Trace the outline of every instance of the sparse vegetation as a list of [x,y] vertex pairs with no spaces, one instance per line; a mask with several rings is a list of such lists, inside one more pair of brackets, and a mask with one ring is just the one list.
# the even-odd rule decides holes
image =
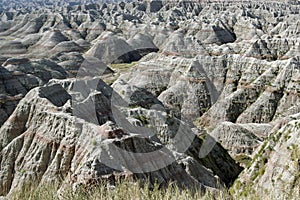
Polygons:
[[141,183],[135,182],[123,181],[115,186],[99,185],[92,188],[86,189],[82,187],[77,189],[76,192],[73,191],[71,186],[60,189],[60,184],[43,184],[39,186],[35,189],[28,185],[24,187],[19,191],[14,192],[11,197],[12,200],[19,200],[23,199],[30,200],[54,200],[58,199],[73,200],[97,200],[101,199],[110,200],[125,200],[129,199],[152,200],[176,200],[180,199],[184,200],[201,199],[205,200],[212,199],[220,200],[226,199],[230,199],[230,195],[226,190],[220,191],[207,192],[204,194],[199,190],[195,190],[181,189],[177,186],[171,183],[166,189],[161,189],[158,185],[154,185],[153,189],[149,189],[149,187],[144,184],[143,187]]
[[94,138],[92,141],[93,146],[96,146],[97,144],[97,142]]
[[248,156],[244,154],[240,154],[236,156],[235,159],[237,162],[243,164],[243,165],[248,167],[251,163],[251,159],[252,161],[251,157]]
[[128,72],[128,70],[132,68],[133,66],[137,64],[137,62],[134,62],[130,63],[122,63],[114,64],[110,64],[110,67],[117,73],[111,74],[109,74],[101,78],[103,78],[103,79],[106,83],[106,84],[110,85],[114,83],[118,78],[120,75],[120,74]]
[[114,70],[118,71],[119,72],[125,72],[127,71],[135,65],[136,65],[137,62],[133,62],[129,63],[125,63],[111,64],[110,67]]
[[[255,200],[261,199],[262,196],[268,196],[268,199],[276,199],[272,192],[266,190],[258,191],[254,190],[252,185],[244,185],[237,181],[235,182],[234,187],[230,188],[230,190],[208,191],[204,193],[199,190],[195,190],[181,189],[174,184],[169,184],[168,188],[161,189],[158,185],[154,185],[153,189],[149,189],[149,187],[138,182],[124,181],[116,184],[115,186],[99,185],[88,189],[81,187],[74,191],[71,186],[63,187],[62,190],[60,185],[51,183],[47,184],[43,184],[37,187],[32,187],[29,185],[24,186],[21,190],[13,192],[9,199],[16,200],[57,200],[61,199],[68,200],[123,200],[131,199],[140,200],[194,200],[233,200],[248,199]],[[299,192],[284,193],[281,199],[300,199]],[[295,189],[300,189],[298,185]]]
[[139,116],[135,116],[134,118],[141,121],[142,123],[142,124],[146,125],[150,124],[148,122],[148,118],[146,116],[142,115],[137,115]]

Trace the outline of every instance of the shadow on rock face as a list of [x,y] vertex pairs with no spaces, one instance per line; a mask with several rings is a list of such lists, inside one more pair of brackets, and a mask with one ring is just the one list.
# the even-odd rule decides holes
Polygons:
[[71,95],[67,93],[67,92],[61,85],[57,84],[49,86],[43,87],[42,87],[38,90],[40,90],[39,96],[43,98],[47,98],[51,103],[58,107],[60,107],[64,105],[70,98],[71,100]]

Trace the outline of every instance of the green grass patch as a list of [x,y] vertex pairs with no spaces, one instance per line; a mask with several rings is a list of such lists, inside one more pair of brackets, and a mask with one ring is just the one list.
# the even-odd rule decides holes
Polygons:
[[247,167],[250,166],[252,160],[251,157],[248,156],[244,154],[240,154],[236,156],[235,157],[234,159],[239,163],[243,164]]
[[133,67],[133,66],[137,64],[137,62],[133,62],[131,63],[125,63],[111,64],[110,67],[115,70],[122,71],[127,71]]

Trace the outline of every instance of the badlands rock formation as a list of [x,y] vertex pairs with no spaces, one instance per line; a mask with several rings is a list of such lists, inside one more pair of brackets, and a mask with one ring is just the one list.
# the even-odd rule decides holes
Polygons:
[[[150,180],[150,184],[156,181],[163,185],[173,180],[182,186],[196,186],[204,189],[208,187],[219,188],[224,184],[229,186],[242,169],[240,168],[221,145],[212,146],[212,150],[206,154],[205,148],[201,148],[204,140],[195,134],[191,128],[184,122],[170,116],[165,112],[160,110],[136,108],[130,109],[110,104],[109,99],[112,89],[99,79],[78,82],[74,79],[66,81],[55,80],[44,86],[33,89],[21,100],[13,113],[1,128],[1,185],[1,195],[5,195],[28,181],[48,181],[60,178],[75,185],[82,184],[87,184],[94,181],[101,181],[131,176],[135,178]],[[85,85],[90,85],[94,82],[98,83],[98,90],[81,101],[72,87],[76,87],[76,84]],[[94,99],[96,117],[100,120],[98,125],[90,122],[91,118],[81,119],[87,116],[89,101],[92,94]],[[134,119],[140,124],[145,123],[150,124],[158,130],[153,130],[154,135],[145,135],[149,129],[134,126],[129,123],[130,119]],[[119,127],[114,121],[118,121],[123,126]],[[127,109],[123,115],[119,109]],[[76,109],[76,115],[72,114],[72,109]],[[184,143],[189,143],[185,147]]]
[[37,183],[62,180],[62,186],[72,183],[74,187],[106,181],[113,185],[116,179],[130,177],[142,180],[150,180],[150,185],[157,182],[163,186],[172,181],[183,187],[195,186],[202,189],[232,187],[232,194],[238,197],[262,190],[262,194],[267,195],[275,190],[274,198],[280,198],[284,191],[289,193],[298,190],[299,175],[298,160],[300,143],[298,139],[300,100],[300,40],[299,1],[212,2],[164,1],[159,0],[109,3],[54,1],[45,2],[3,1],[0,10],[0,195],[8,195],[32,180]]

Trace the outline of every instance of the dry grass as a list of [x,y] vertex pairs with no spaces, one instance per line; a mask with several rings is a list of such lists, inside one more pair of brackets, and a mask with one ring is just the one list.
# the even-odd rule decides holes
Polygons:
[[[150,190],[147,186],[143,186],[139,183],[135,182],[123,182],[118,184],[114,187],[107,187],[103,185],[98,186],[88,190],[82,188],[78,189],[74,192],[71,187],[66,187],[63,189],[59,190],[59,186],[54,184],[41,185],[35,189],[32,187],[25,187],[20,191],[13,193],[10,199],[17,200],[25,199],[28,200],[56,200],[60,199],[69,200],[97,200],[101,199],[110,200],[177,200],[186,200],[199,199],[206,200],[212,199],[221,200],[231,199],[226,191],[220,191],[213,195],[210,191],[203,196],[200,191],[192,191],[187,189],[181,190],[177,186],[171,185],[165,189],[161,189],[157,186]],[[61,192],[57,192],[58,190]]]
[[[124,181],[126,182],[117,183],[115,187],[108,187],[104,185],[99,185],[89,189],[79,188],[74,192],[71,186],[67,186],[62,189],[58,184],[43,184],[38,187],[25,187],[20,191],[15,191],[8,199],[17,200],[86,200],[150,200],[221,200],[258,200],[262,199],[269,200],[282,199],[287,200],[296,199],[300,199],[300,186],[295,188],[294,192],[286,193],[282,192],[282,195],[278,196],[271,192],[255,191],[251,188],[247,186],[241,190],[243,194],[238,193],[231,196],[228,191],[224,190],[211,192],[207,192],[204,194],[199,190],[180,189],[174,185],[170,185],[164,189],[160,189],[157,185],[152,189],[135,182]],[[233,191],[233,188],[229,189]]]

